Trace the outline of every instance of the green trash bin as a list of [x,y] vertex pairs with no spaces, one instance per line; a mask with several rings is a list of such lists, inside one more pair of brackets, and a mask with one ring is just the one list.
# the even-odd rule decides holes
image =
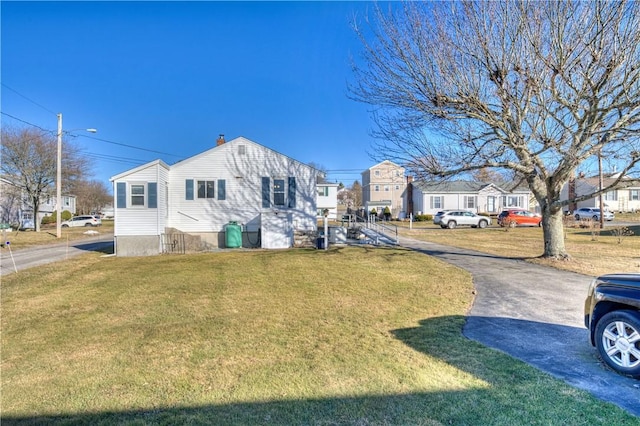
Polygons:
[[225,227],[225,244],[227,248],[238,248],[242,247],[242,235],[241,226],[234,221],[228,223]]

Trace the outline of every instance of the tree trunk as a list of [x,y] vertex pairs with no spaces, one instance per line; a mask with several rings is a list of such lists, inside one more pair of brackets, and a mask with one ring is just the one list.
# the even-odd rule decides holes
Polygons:
[[543,257],[565,260],[569,259],[569,256],[565,248],[564,227],[563,220],[564,214],[562,208],[552,208],[548,205],[545,205],[542,212],[543,218],[542,222],[544,241],[544,250]]

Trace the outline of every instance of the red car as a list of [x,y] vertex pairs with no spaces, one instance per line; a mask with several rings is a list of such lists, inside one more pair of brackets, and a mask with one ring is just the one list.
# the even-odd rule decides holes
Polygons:
[[508,209],[502,211],[498,216],[498,224],[503,227],[510,226],[508,227],[513,227],[521,225],[528,226],[541,226],[542,218],[539,214],[521,209]]

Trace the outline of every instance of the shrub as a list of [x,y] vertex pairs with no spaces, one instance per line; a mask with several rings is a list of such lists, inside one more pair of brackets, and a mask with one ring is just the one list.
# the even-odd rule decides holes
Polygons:
[[620,245],[625,237],[634,235],[634,232],[628,228],[624,226],[620,226],[610,230],[612,236],[616,237],[618,245],[619,243]]
[[433,216],[429,214],[423,214],[419,215],[415,215],[414,217],[414,221],[419,222],[427,221],[431,221],[433,218]]

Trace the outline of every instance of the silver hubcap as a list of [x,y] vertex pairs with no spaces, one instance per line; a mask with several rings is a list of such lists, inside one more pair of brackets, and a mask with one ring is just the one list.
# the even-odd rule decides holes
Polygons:
[[603,346],[609,358],[616,364],[625,368],[633,368],[640,365],[640,332],[631,325],[623,321],[617,321],[609,324],[604,331],[602,337]]

